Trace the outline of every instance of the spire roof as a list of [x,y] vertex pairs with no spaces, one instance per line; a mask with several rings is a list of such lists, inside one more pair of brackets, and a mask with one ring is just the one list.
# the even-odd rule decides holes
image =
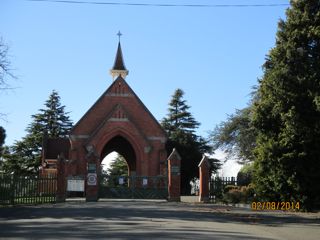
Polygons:
[[120,41],[119,40],[118,47],[114,63],[112,70],[127,70],[124,63],[122,52]]
[[113,67],[112,68],[110,71],[111,76],[112,75],[114,81],[118,76],[121,76],[124,80],[126,76],[127,76],[129,72],[126,68],[124,62],[122,52],[120,40],[121,35],[122,35],[119,30],[119,33],[117,34],[119,37],[119,39],[117,51]]

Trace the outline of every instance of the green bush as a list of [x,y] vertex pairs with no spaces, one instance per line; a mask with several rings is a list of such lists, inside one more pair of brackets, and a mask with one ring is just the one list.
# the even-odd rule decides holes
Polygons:
[[227,185],[224,190],[223,201],[226,203],[230,203],[234,204],[239,203],[248,203],[252,201],[254,197],[254,193],[255,193],[252,185],[245,186],[241,186]]
[[224,188],[223,193],[225,194],[229,192],[229,191],[234,189],[238,189],[238,187],[234,185],[226,185]]

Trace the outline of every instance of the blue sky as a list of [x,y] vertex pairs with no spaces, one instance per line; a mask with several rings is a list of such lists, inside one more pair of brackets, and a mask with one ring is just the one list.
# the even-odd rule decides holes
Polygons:
[[[6,144],[11,144],[25,135],[25,129],[31,121],[31,115],[37,113],[47,99],[53,89],[57,90],[73,121],[76,123],[113,81],[108,71],[113,65],[118,39],[116,33],[120,30],[123,34],[121,40],[125,63],[129,72],[128,83],[157,119],[162,119],[166,114],[171,95],[176,88],[182,88],[185,92],[185,97],[195,118],[202,124],[198,133],[204,135],[237,109],[245,107],[250,98],[251,88],[262,74],[261,67],[269,50],[274,46],[278,20],[285,17],[285,6],[271,7],[210,7],[206,8],[168,7],[146,7],[56,3],[48,2],[35,2],[23,0],[0,0],[0,34],[10,48],[10,58],[15,74],[19,78],[10,83],[16,90],[0,93],[0,112],[7,114],[7,121],[0,121],[7,133]],[[136,0],[118,1],[111,2],[197,4],[286,4],[289,0],[196,0],[156,1]]]

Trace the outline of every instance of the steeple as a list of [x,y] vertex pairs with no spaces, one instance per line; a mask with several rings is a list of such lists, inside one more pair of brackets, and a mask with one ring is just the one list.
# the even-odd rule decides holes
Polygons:
[[121,35],[122,35],[120,31],[119,31],[117,35],[119,36],[118,48],[117,51],[113,67],[110,71],[111,76],[112,74],[113,79],[118,78],[116,77],[121,76],[124,80],[127,75],[128,75],[129,71],[126,69],[123,58],[121,47],[120,39]]

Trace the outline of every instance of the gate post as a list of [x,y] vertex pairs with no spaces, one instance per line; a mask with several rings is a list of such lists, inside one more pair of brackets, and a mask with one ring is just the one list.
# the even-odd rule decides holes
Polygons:
[[175,148],[174,148],[171,154],[169,155],[168,160],[168,201],[180,201],[180,189],[181,185],[180,181],[181,175],[180,177],[181,158],[179,154]]
[[199,168],[199,191],[199,202],[208,202],[209,200],[209,188],[210,170],[210,166],[207,158],[204,154],[203,157],[198,166]]
[[94,147],[91,145],[88,146],[86,146],[88,153],[86,156],[87,162],[87,167],[86,186],[86,201],[97,201],[98,199],[98,171],[100,176],[100,169],[98,165],[98,156],[95,151]]
[[66,187],[65,168],[65,161],[64,157],[58,156],[57,163],[57,184],[56,201],[59,202],[65,202],[66,198]]

